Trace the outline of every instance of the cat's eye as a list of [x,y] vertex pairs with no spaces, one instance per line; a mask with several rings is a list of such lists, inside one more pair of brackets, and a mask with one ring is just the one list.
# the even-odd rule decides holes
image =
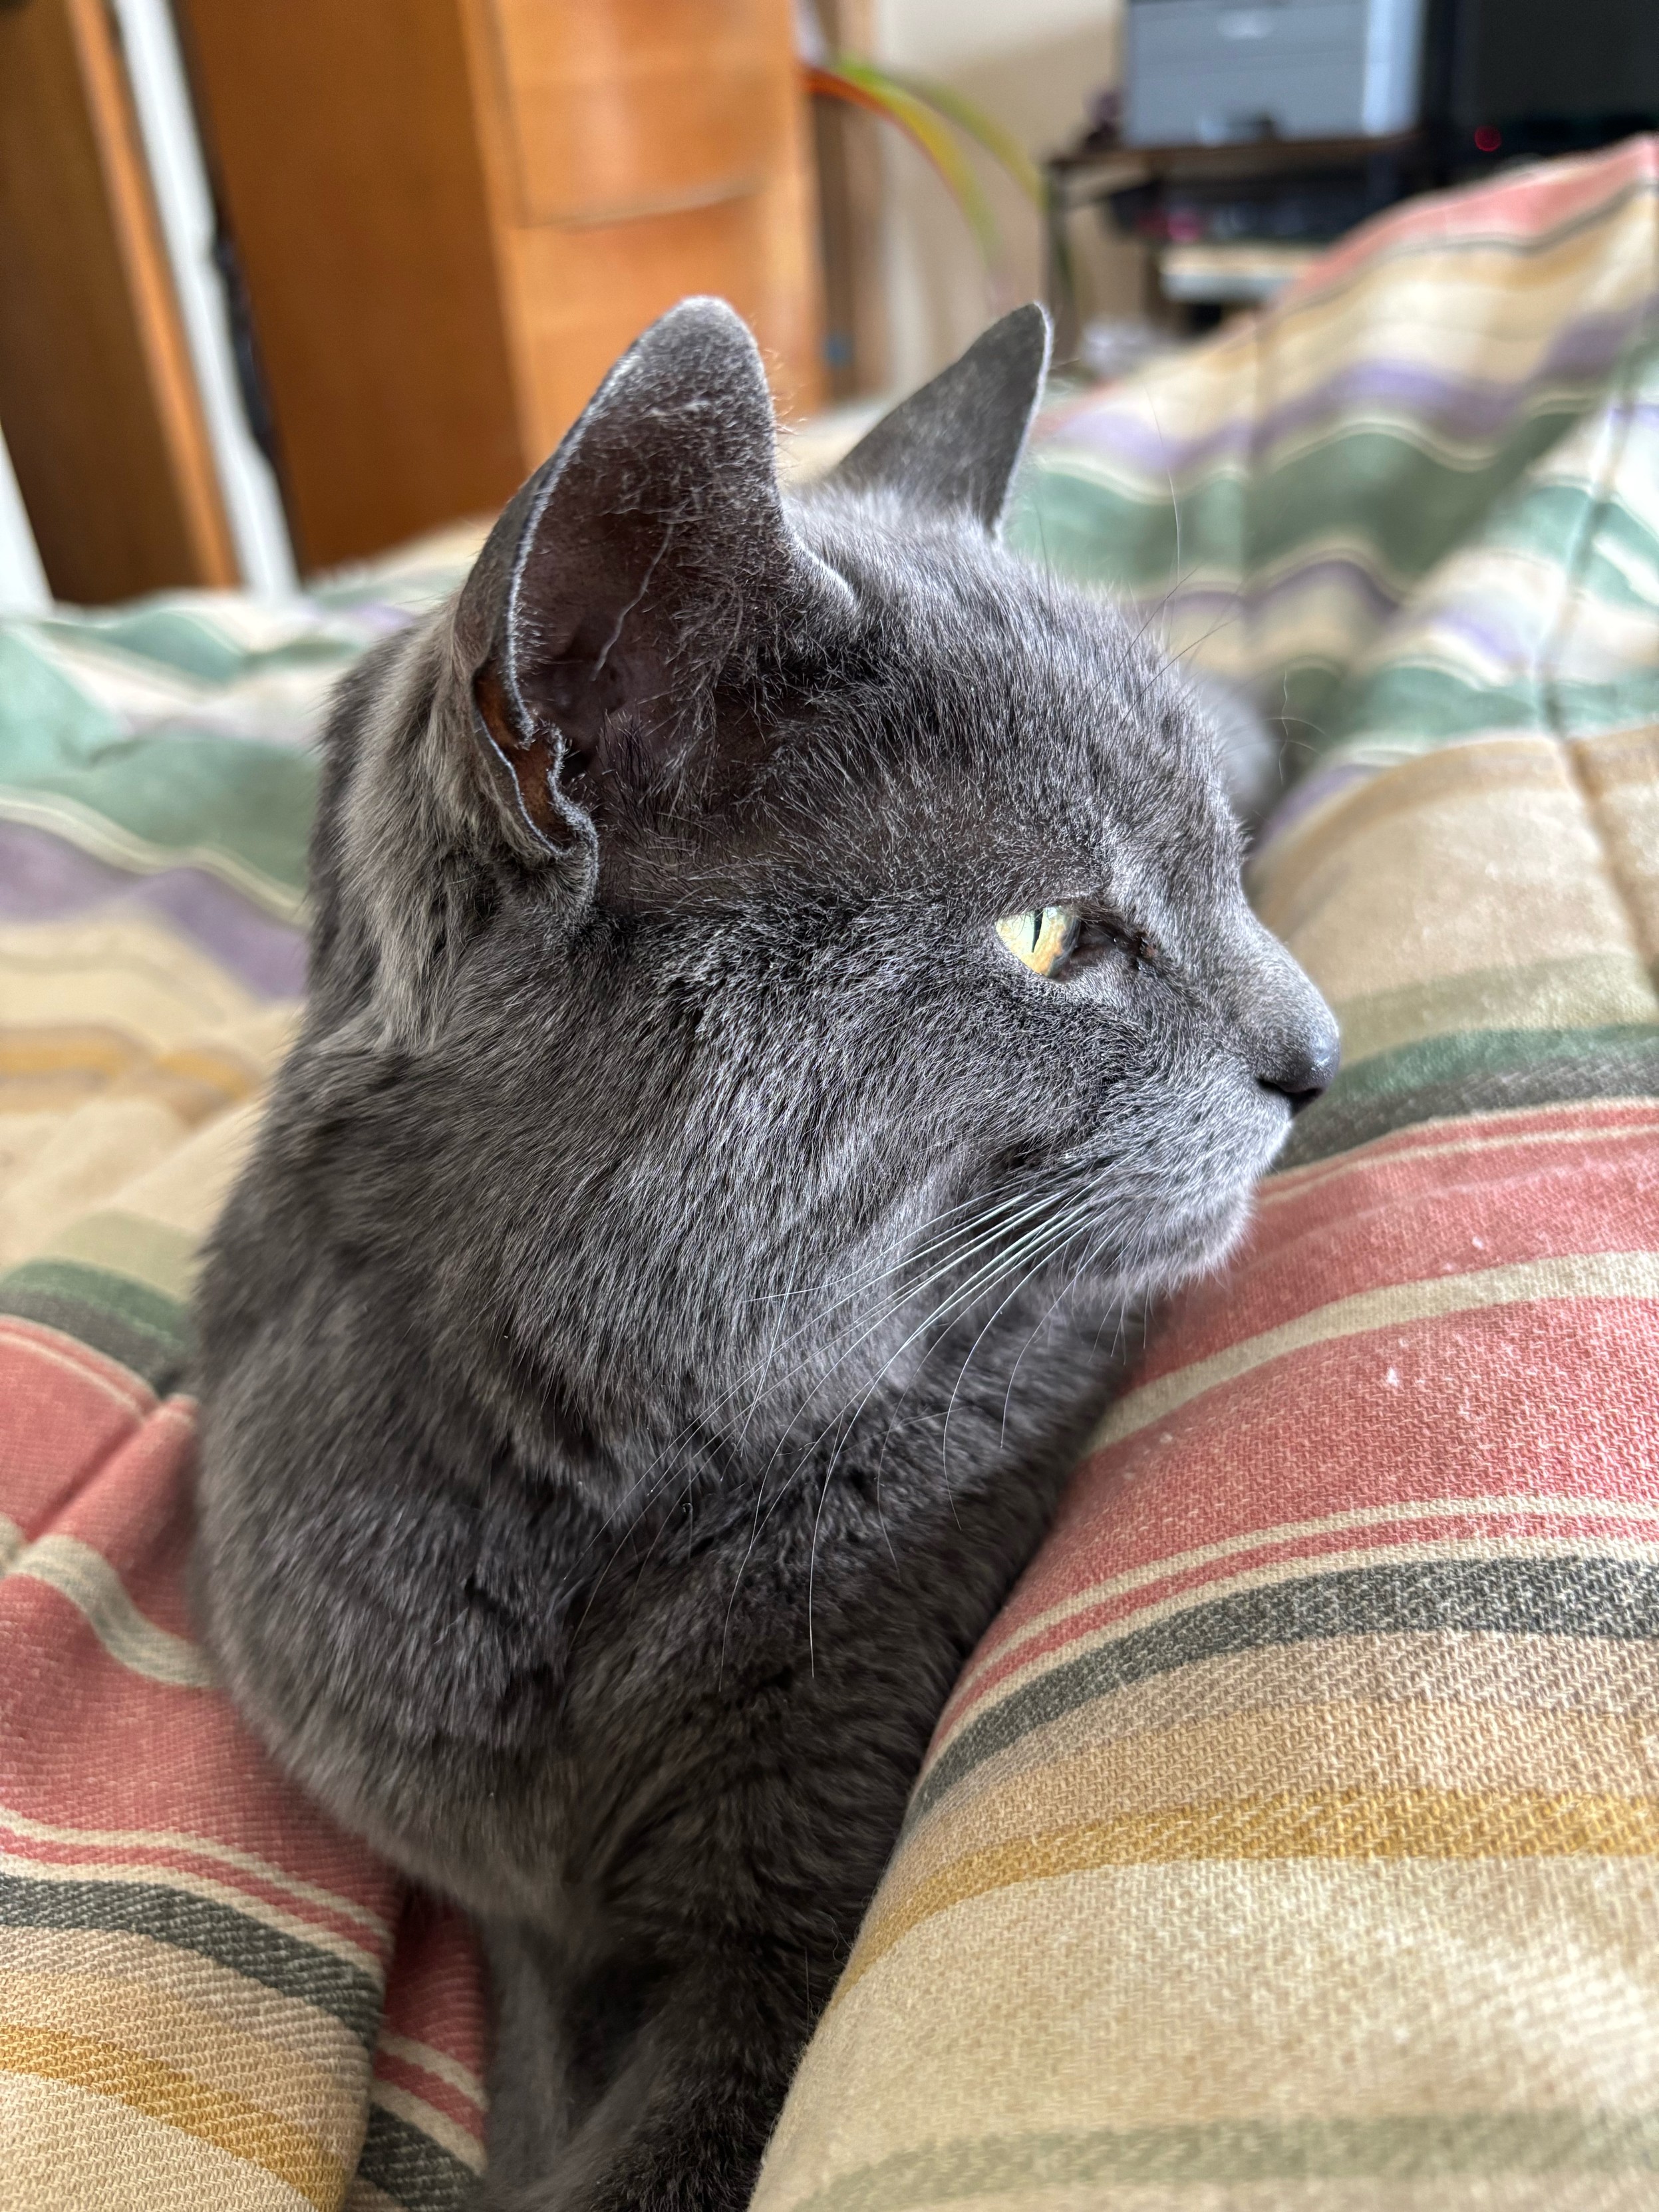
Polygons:
[[1106,915],[1070,905],[1056,904],[1004,917],[995,925],[1001,941],[1030,971],[1048,980],[1069,981],[1086,969],[1109,963],[1137,975],[1148,966],[1156,969],[1156,956],[1144,936],[1132,927]]
[[1049,977],[1072,948],[1076,938],[1079,918],[1077,909],[1067,906],[1054,905],[1005,917],[997,923],[997,933],[1010,951],[1036,975]]

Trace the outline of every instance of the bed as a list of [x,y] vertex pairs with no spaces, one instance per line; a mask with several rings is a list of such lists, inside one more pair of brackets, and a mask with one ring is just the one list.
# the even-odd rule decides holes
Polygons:
[[[957,2205],[1065,2212],[1443,2211],[1650,2205],[1659,2161],[1659,141],[1640,140],[1401,208],[1345,241],[1260,318],[1043,418],[1011,528],[1024,550],[1134,605],[1182,654],[1247,685],[1287,726],[1291,778],[1251,860],[1251,894],[1342,1017],[1344,1072],[1297,1127],[1236,1266],[1175,1302],[1074,1480],[1059,1522],[945,1712],[896,1855],[798,2078],[760,2180],[757,2212],[890,2212]],[[310,1808],[243,1733],[192,1638],[188,1600],[191,1270],[291,1027],[302,981],[303,862],[319,714],[336,675],[463,574],[477,533],[459,531],[274,606],[209,593],[0,624],[0,2204],[460,2208],[482,2166],[483,2008],[469,1932]]]

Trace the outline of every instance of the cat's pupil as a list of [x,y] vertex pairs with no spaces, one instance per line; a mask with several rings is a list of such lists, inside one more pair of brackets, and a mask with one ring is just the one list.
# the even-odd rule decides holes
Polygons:
[[1052,905],[1004,917],[996,926],[999,936],[1012,954],[1036,974],[1048,979],[1070,952],[1078,920],[1075,909],[1061,905]]

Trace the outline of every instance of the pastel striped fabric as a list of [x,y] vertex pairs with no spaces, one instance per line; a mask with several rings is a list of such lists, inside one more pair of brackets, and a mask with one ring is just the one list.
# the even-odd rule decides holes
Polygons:
[[[388,1871],[305,1802],[244,1733],[191,1638],[185,1593],[193,1409],[187,1397],[158,1397],[137,1372],[64,1328],[16,1317],[0,1321],[0,1401],[6,1407],[0,1665],[0,2203],[24,2212],[124,2212],[130,2207],[459,2209],[482,2164],[482,2009],[471,1940],[458,1918],[410,1897]],[[114,1331],[155,1336],[162,1299],[134,1274],[120,1277]]]
[[392,557],[321,580],[306,597],[268,605],[231,592],[165,593],[110,611],[59,610],[52,618],[0,620],[0,822],[40,827],[122,873],[144,880],[183,867],[191,880],[150,891],[191,936],[294,984],[296,971],[258,928],[258,916],[292,925],[303,902],[306,848],[316,788],[315,738],[332,684],[358,653],[449,590],[465,574],[483,533],[466,526],[421,540]]
[[[64,1269],[88,1268],[131,1236],[92,1219],[112,1193],[257,1094],[284,1048],[304,978],[303,873],[318,767],[313,746],[333,683],[361,651],[459,581],[480,538],[469,528],[424,541],[372,568],[338,576],[292,605],[266,605],[231,594],[175,593],[110,612],[0,621],[0,1268],[26,1267],[11,1292],[64,1325],[75,1285]],[[151,1295],[101,1291],[97,1340],[163,1386],[178,1370],[177,1319],[197,1240],[211,1216],[187,1204],[185,1218],[147,1231],[143,1281],[160,1283],[171,1311],[153,1352],[114,1328],[114,1298],[135,1329]]]
[[1418,1128],[1277,1180],[1244,1265],[1182,1310],[1075,1486],[1060,1525],[951,1700],[898,1853],[807,2059],[774,2145],[757,2206],[864,2212],[971,2202],[999,2207],[1650,2206],[1659,2171],[1659,1419],[1650,1381],[1659,1346],[1659,1107],[1650,1102],[1474,1117]]
[[1297,1129],[1237,1263],[1176,1304],[1077,1476],[1058,1526],[952,1695],[913,1802],[904,1837],[793,2090],[763,2172],[755,2212],[1620,2212],[1659,2203],[1659,471],[1654,466],[1655,146],[1644,141],[1395,216],[1332,256],[1275,315],[1071,412],[1036,459],[1020,527],[1060,563],[1136,595],[1192,651],[1285,702],[1318,754],[1255,859],[1253,895],[1336,1006],[1346,1035],[1343,1073]]
[[[1107,1422],[1047,1546],[963,1679],[942,1721],[901,1847],[790,2098],[757,2200],[757,2212],[889,2212],[948,2205],[1159,2211],[1650,2207],[1659,2191],[1659,1010],[1635,942],[1644,887],[1612,865],[1571,765],[1478,744],[1423,760],[1350,793],[1263,870],[1304,959],[1388,1009],[1262,1198],[1251,1244],[1224,1279],[1182,1299]],[[1659,732],[1638,743],[1641,806],[1659,806]],[[1575,910],[1584,927],[1568,959],[1533,957]],[[1400,928],[1418,976],[1409,995],[1388,985]]]
[[483,2019],[476,1954],[460,1920],[418,1899],[278,1776],[239,1724],[191,1638],[185,1587],[194,1409],[187,1395],[187,1303],[196,1252],[243,1151],[263,1086],[289,1035],[304,966],[297,907],[314,763],[307,750],[331,677],[362,644],[453,580],[465,552],[436,546],[276,613],[226,599],[181,599],[112,616],[9,625],[0,636],[0,2204],[9,2212],[257,2212],[309,2206],[321,2212],[459,2212],[482,2166]]
[[1184,651],[1249,686],[1314,754],[1338,748],[1371,762],[1477,730],[1617,727],[1659,715],[1654,479],[1659,352],[1659,140],[1637,137],[1607,155],[1542,166],[1462,193],[1420,199],[1358,232],[1322,259],[1267,313],[1109,393],[1073,402],[1036,453],[1012,525],[1015,538],[1036,556],[1136,605]]
[[[1620,2212],[1659,2193],[1659,1447],[1653,1387],[1659,1306],[1659,469],[1655,466],[1656,148],[1640,142],[1401,211],[1343,246],[1268,316],[1051,421],[1021,495],[1022,542],[1166,622],[1175,641],[1279,705],[1316,756],[1256,857],[1255,896],[1339,1006],[1348,1058],[1334,1091],[1303,1120],[1237,1267],[1178,1304],[1079,1474],[1060,1525],[952,1698],[894,1863],[778,2129],[757,2212]],[[458,578],[471,545],[459,537],[276,611],[202,597],[0,629],[0,2207],[462,2205],[482,2160],[477,1969],[458,1923],[406,1893],[270,1772],[206,1678],[186,1611],[188,1294],[195,1260],[293,1019],[313,737],[328,683],[353,654]]]

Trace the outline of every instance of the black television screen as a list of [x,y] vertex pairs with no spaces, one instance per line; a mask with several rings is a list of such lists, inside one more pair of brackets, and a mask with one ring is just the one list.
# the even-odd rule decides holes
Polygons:
[[1464,128],[1559,123],[1584,125],[1600,122],[1659,120],[1659,0],[1452,0],[1447,92],[1450,121]]

